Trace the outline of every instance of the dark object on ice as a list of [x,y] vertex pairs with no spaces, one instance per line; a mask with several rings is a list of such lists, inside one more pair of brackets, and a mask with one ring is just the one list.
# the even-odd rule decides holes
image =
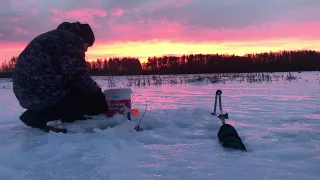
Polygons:
[[220,113],[217,117],[221,120],[222,125],[219,130],[218,135],[219,140],[223,147],[226,147],[239,150],[247,151],[246,148],[238,134],[236,130],[232,125],[228,124],[227,125],[225,120],[229,118],[229,117],[228,113],[223,113],[222,108],[221,98],[222,92],[221,90],[217,90],[216,93],[215,97],[214,112],[211,112],[211,115],[217,115],[217,114],[216,110],[218,98],[219,100],[219,107]]
[[220,128],[218,134],[218,136],[219,140],[223,147],[226,147],[239,150],[247,151],[245,146],[242,141],[237,132],[233,126],[229,124],[223,124]]

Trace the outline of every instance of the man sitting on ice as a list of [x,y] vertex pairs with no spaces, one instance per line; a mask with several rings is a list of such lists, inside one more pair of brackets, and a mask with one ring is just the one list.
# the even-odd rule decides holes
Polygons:
[[42,34],[33,39],[21,53],[19,56],[13,72],[13,91],[21,106],[27,110],[20,116],[20,120],[28,126],[35,128],[39,128],[46,131],[52,130],[58,132],[66,132],[66,129],[59,129],[47,126],[46,123],[55,120],[62,120],[62,122],[72,122],[76,120],[85,120],[84,115],[95,115],[100,114],[106,111],[106,107],[105,98],[100,88],[94,80],[89,76],[86,62],[84,57],[88,47],[92,46],[95,40],[94,34],[90,26],[87,24],[63,22],[56,29]]

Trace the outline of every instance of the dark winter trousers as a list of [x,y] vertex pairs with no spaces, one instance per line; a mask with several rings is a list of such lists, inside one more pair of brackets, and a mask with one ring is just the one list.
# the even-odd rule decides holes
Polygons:
[[83,120],[83,115],[97,115],[106,112],[106,105],[104,95],[101,93],[96,94],[92,94],[84,93],[76,91],[72,91],[59,102],[53,106],[53,107],[41,110],[27,110],[20,116],[20,120],[25,124],[34,128],[38,128],[43,129],[46,127],[46,123],[50,121],[59,120],[63,122],[73,122],[77,120]]

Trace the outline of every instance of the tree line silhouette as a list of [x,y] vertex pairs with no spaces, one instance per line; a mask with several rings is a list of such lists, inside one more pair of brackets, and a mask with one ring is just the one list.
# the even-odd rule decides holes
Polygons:
[[[149,57],[147,62],[141,63],[138,58],[132,57],[119,57],[99,59],[93,61],[87,62],[88,67],[91,75],[130,75],[163,74],[188,74],[211,73],[234,73],[257,72],[279,72],[302,71],[320,71],[320,52],[311,50],[302,50],[298,51],[285,51],[247,54],[243,56],[220,54],[194,54],[178,56],[173,56]],[[13,57],[8,61],[4,61],[0,67],[1,77],[11,77],[14,66],[17,60],[17,57]]]

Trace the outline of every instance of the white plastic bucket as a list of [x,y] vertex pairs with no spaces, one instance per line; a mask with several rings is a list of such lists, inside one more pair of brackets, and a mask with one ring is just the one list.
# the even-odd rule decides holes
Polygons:
[[115,113],[123,114],[124,110],[128,108],[131,109],[131,98],[132,90],[129,88],[118,88],[116,89],[108,89],[104,91],[105,99],[108,106],[108,108],[106,114],[108,117],[112,117]]

